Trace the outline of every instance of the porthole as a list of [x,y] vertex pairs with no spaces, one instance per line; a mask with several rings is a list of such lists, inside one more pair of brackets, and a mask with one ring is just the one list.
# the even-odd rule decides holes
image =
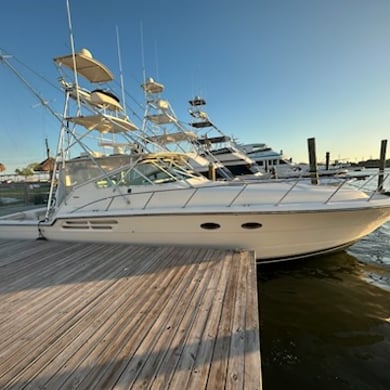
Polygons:
[[241,226],[243,229],[252,230],[258,229],[262,227],[262,225],[261,223],[253,222],[246,222],[248,223],[243,223]]
[[199,226],[203,229],[208,230],[215,230],[220,228],[221,227],[220,224],[216,223],[208,222],[204,223],[203,223]]

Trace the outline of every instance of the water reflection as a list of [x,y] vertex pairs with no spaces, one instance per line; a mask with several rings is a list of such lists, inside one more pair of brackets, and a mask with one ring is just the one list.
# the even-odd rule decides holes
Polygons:
[[386,264],[390,266],[390,224],[386,222],[386,224],[358,242],[349,249],[348,252],[362,261],[366,263],[370,263],[370,262],[382,264]]
[[296,262],[262,265],[258,266],[260,319],[261,323],[261,341],[264,389],[284,389],[293,385],[301,389],[390,389],[390,373],[388,359],[390,355],[390,299],[389,291],[380,287],[374,283],[367,283],[367,277],[375,264],[361,262],[358,258],[345,251],[336,255],[319,257]]

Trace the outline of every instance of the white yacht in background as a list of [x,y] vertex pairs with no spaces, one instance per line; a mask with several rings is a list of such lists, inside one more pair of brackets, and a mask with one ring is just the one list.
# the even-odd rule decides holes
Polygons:
[[[252,143],[250,144],[238,144],[241,150],[242,150],[257,163],[264,172],[272,172],[276,178],[286,178],[307,177],[311,176],[309,164],[298,163],[294,163],[291,158],[288,159],[284,157],[282,151],[278,152],[273,149],[264,143]],[[348,175],[348,169],[345,165],[339,164],[329,164],[327,167],[326,164],[317,164],[317,172],[319,177],[355,177],[352,175]]]
[[197,147],[197,135],[186,127],[176,116],[169,102],[161,96],[165,88],[163,84],[156,81],[152,78],[148,78],[141,86],[144,92],[146,100],[145,111],[141,131],[145,141],[145,145],[149,151],[156,152],[166,151],[184,153],[188,156],[189,162],[194,169],[208,178],[214,174],[227,180],[233,179],[233,175],[219,160],[209,153],[201,153]]
[[189,101],[190,106],[189,113],[195,119],[189,124],[196,130],[197,138],[197,146],[201,155],[210,155],[222,163],[232,174],[235,177],[250,179],[260,179],[263,174],[256,162],[244,152],[238,148],[232,138],[223,133],[210,119],[204,108],[206,101],[202,98],[197,96]]
[[160,152],[162,147],[170,151],[186,153],[190,158],[191,165],[199,172],[207,177],[210,177],[210,168],[212,167],[217,178],[229,180],[245,177],[259,179],[262,175],[255,162],[235,147],[230,138],[221,133],[209,120],[206,113],[200,110],[200,106],[206,103],[200,98],[196,98],[190,101],[192,107],[190,114],[198,120],[191,123],[191,129],[177,118],[169,102],[161,96],[165,86],[149,77],[141,86],[146,96],[146,108],[142,128],[142,132],[150,148],[157,148]]
[[[98,102],[91,98],[86,87],[81,95],[77,79],[71,82],[61,81],[65,96],[64,112],[62,116],[55,171],[59,171],[56,181],[54,177],[47,208],[17,213],[0,218],[0,238],[15,239],[36,239],[164,245],[246,249],[254,250],[259,261],[276,261],[299,258],[335,251],[348,246],[370,233],[390,219],[390,198],[377,190],[369,194],[343,183],[336,186],[312,185],[307,182],[273,180],[245,181],[211,181],[193,170],[188,163],[189,158],[186,154],[170,152],[151,153],[141,149],[144,135],[130,119],[115,105],[105,102],[106,96],[100,96]],[[68,56],[57,57],[55,61],[61,73],[67,67],[92,83],[108,82],[113,77],[105,66],[93,58],[90,52],[85,50]],[[129,152],[105,156],[96,154],[92,142],[98,144],[101,134],[114,135],[123,142],[139,143],[140,149],[129,148]]]
[[278,152],[273,149],[264,143],[253,143],[249,144],[238,144],[239,148],[245,152],[249,157],[253,159],[264,172],[268,172],[273,171],[276,177],[281,178],[291,177],[295,176],[298,177],[302,172],[302,167],[293,163],[291,159],[286,159],[283,155],[282,151]]

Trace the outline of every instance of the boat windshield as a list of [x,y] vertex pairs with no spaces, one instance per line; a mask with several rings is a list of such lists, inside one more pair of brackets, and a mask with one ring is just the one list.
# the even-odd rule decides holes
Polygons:
[[97,158],[93,161],[88,158],[82,158],[71,160],[66,163],[64,174],[66,187],[71,187],[89,182],[93,180],[98,188],[104,188],[119,185],[129,186],[140,185],[157,184],[189,179],[200,176],[188,168],[181,159],[159,158],[142,158],[139,156],[130,156],[120,155]]
[[100,157],[93,159],[89,157],[81,157],[75,158],[66,162],[62,172],[64,179],[64,183],[66,187],[71,187],[82,184],[99,177],[110,174],[110,172],[118,170],[121,166],[128,166],[134,158],[129,155],[118,155],[114,156],[110,156]]

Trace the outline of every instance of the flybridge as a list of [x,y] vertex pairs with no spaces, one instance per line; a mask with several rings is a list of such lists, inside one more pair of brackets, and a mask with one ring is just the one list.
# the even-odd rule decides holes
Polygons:
[[221,136],[219,137],[210,137],[198,138],[197,142],[198,141],[201,144],[218,143],[222,143],[231,141],[231,138],[227,136]]
[[76,72],[85,78],[92,83],[99,83],[113,81],[114,77],[112,73],[105,65],[93,58],[93,57],[90,51],[86,49],[81,49],[80,52],[59,57],[54,58],[54,62],[60,66],[64,66]]

